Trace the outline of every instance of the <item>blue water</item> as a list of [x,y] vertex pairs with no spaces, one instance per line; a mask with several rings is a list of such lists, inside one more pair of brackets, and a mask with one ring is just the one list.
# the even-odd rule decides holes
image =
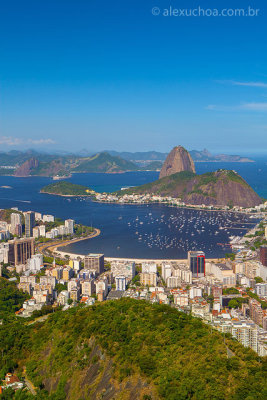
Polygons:
[[[101,235],[94,239],[73,244],[64,250],[84,254],[91,252],[103,252],[106,256],[119,257],[148,258],[186,258],[188,250],[195,249],[204,250],[209,257],[221,257],[230,249],[221,245],[229,242],[229,236],[243,234],[256,222],[246,217],[225,213],[212,213],[200,211],[169,208],[165,206],[155,205],[146,206],[103,204],[92,202],[88,199],[78,199],[53,196],[39,193],[42,187],[52,182],[51,178],[40,177],[20,178],[0,176],[0,186],[11,186],[11,189],[0,188],[0,208],[18,207],[22,211],[31,210],[51,214],[63,218],[72,218],[79,222],[101,228]],[[118,190],[122,187],[140,185],[158,179],[158,172],[130,172],[123,174],[74,174],[69,180],[74,183],[86,185],[99,192]],[[267,163],[263,160],[254,163],[196,163],[197,174],[222,168],[234,169],[241,174],[260,196],[267,198]]]

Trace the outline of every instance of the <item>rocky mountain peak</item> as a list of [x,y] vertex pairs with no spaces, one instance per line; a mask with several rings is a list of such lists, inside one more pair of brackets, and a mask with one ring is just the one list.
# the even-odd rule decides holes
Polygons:
[[31,171],[36,168],[38,168],[39,164],[38,160],[36,158],[32,158],[26,161],[16,170],[14,175],[16,176],[23,177],[29,176]]
[[162,167],[159,178],[161,179],[161,178],[177,173],[177,172],[188,171],[195,173],[195,166],[191,156],[187,150],[183,147],[181,146],[177,146],[172,149],[172,150],[168,155]]

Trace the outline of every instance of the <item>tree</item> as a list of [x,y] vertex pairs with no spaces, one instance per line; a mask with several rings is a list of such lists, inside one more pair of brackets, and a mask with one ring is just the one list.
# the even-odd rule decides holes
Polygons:
[[254,278],[256,283],[262,283],[263,281],[264,280],[260,277],[257,276]]
[[228,306],[230,308],[239,308],[239,304],[237,300],[235,299],[233,299],[229,301]]

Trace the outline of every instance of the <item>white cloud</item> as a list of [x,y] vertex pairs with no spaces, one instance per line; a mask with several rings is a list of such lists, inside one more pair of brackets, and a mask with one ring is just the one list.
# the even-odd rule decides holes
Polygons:
[[25,144],[38,145],[46,145],[53,144],[56,142],[55,141],[49,138],[45,139],[38,139],[26,138],[28,139],[19,138],[8,136],[0,136],[0,144],[10,146],[16,146]]
[[205,108],[208,110],[219,111],[242,111],[242,110],[246,111],[250,111],[263,112],[267,111],[267,103],[265,102],[252,102],[250,103],[246,103],[239,105],[230,106],[220,105],[209,105]]
[[240,106],[241,109],[252,111],[267,111],[267,104],[266,102],[262,102],[258,103],[253,102],[251,103],[247,103]]
[[49,138],[47,139],[30,139],[26,140],[29,141],[27,142],[35,145],[40,145],[45,144],[43,145],[50,144],[55,144],[55,141]]
[[215,82],[217,82],[223,84],[230,84],[234,86],[254,87],[265,88],[267,88],[267,83],[263,82],[245,82],[230,80],[221,80]]
[[261,82],[245,82],[235,81],[231,81],[232,84],[236,86],[239,86],[254,87],[267,88],[267,83]]
[[10,146],[14,146],[18,145],[22,143],[22,140],[18,138],[11,137],[5,136],[0,136],[0,144],[8,145]]

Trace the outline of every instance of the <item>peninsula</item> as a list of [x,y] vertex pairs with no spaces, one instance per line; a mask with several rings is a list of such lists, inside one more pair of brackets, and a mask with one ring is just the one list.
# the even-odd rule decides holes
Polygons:
[[176,146],[169,154],[163,165],[160,174],[160,179],[150,183],[137,187],[133,187],[118,194],[119,195],[146,194],[153,194],[161,196],[169,196],[173,198],[178,198],[186,204],[196,205],[217,206],[227,206],[254,207],[262,203],[262,199],[257,194],[241,176],[235,171],[222,169],[200,175],[196,175],[194,163],[188,152],[182,146]]

